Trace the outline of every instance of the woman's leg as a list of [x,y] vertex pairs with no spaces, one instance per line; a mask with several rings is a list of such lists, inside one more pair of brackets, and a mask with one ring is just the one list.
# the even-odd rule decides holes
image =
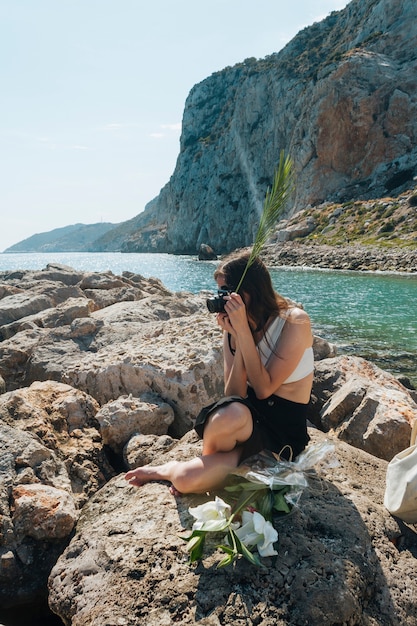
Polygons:
[[240,450],[236,448],[228,452],[220,452],[195,458],[188,461],[171,461],[159,466],[145,466],[137,468],[126,473],[125,478],[131,485],[140,486],[148,482],[162,480],[170,481],[177,492],[184,493],[203,493],[209,490],[222,485],[227,476],[239,464]]
[[247,441],[251,436],[253,429],[253,421],[251,412],[247,406],[239,402],[234,402],[222,407],[221,407],[209,417],[204,427],[203,442],[203,455],[219,452],[226,452],[234,449],[240,443]]
[[170,481],[177,492],[186,493],[201,493],[219,486],[223,483],[229,473],[238,465],[241,452],[238,444],[246,441],[251,436],[253,429],[253,424],[251,412],[243,403],[234,402],[219,409],[209,417],[204,429],[203,448],[203,455],[186,462],[173,461],[157,466],[145,466],[137,468],[126,473],[125,477],[131,485],[140,486],[148,482],[162,480]]

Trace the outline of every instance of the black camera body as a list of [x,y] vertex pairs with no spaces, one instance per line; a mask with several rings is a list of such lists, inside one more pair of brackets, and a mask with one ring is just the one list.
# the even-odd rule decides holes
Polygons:
[[224,312],[224,308],[225,304],[224,296],[229,296],[232,292],[228,290],[219,289],[217,296],[207,299],[206,302],[209,313],[217,313]]

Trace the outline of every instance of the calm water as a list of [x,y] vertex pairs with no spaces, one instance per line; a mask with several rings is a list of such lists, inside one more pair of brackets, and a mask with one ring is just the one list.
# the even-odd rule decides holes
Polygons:
[[[274,286],[281,293],[301,303],[311,316],[315,333],[338,345],[339,352],[353,354],[367,358],[395,374],[404,373],[417,385],[417,276],[390,274],[314,270],[299,268],[271,269]],[[49,263],[57,262],[85,271],[111,271],[117,275],[127,270],[149,277],[158,277],[171,291],[190,291],[197,294],[200,290],[216,288],[212,277],[217,262],[199,262],[196,257],[161,254],[79,253],[62,253],[58,254],[0,254],[0,271],[18,269],[42,269]]]

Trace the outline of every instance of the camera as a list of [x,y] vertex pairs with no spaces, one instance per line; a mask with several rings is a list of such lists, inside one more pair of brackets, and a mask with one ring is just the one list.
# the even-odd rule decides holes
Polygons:
[[214,297],[207,299],[206,302],[209,313],[215,313],[224,312],[224,307],[225,303],[224,296],[230,295],[232,292],[228,290],[218,290],[218,295]]

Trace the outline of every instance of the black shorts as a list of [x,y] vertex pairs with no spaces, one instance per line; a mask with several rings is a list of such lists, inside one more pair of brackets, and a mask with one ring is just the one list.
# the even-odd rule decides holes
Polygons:
[[308,404],[298,403],[287,400],[275,395],[269,397],[263,400],[257,398],[252,388],[248,386],[248,394],[246,398],[239,396],[230,396],[224,397],[202,409],[196,418],[195,429],[198,435],[203,438],[205,424],[209,416],[217,409],[233,402],[239,402],[248,407],[251,412],[253,423],[253,430],[249,439],[241,444],[242,452],[240,458],[240,462],[258,453],[262,450],[269,450],[277,454],[282,458],[287,460],[294,459],[306,446],[310,438],[307,432],[307,414]]

